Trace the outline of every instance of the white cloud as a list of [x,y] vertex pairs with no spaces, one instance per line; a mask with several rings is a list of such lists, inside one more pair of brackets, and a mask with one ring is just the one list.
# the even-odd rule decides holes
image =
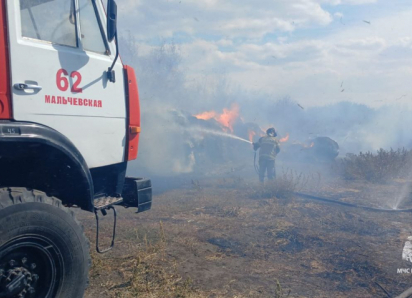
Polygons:
[[187,3],[189,3],[197,5],[203,7],[201,8],[211,9],[215,7],[219,4],[219,1],[217,0],[183,0]]
[[404,47],[411,47],[412,45],[412,38],[408,36],[404,36],[406,37],[401,37],[397,40],[399,41],[394,42],[394,45]]
[[376,0],[320,0],[316,2],[318,2],[323,4],[338,5],[346,4],[349,5],[360,5],[376,3],[378,1]]
[[237,1],[223,0],[219,1],[215,0],[161,0],[157,1],[147,0],[130,0],[120,5],[120,20],[124,26],[133,28],[136,35],[143,39],[149,35],[171,36],[179,32],[184,32],[188,34],[217,34],[232,37],[262,38],[269,33],[290,32],[300,28],[305,28],[313,26],[325,26],[332,21],[331,15],[314,0],[265,0],[257,1],[241,0]]
[[246,19],[235,19],[229,23],[224,22],[220,23],[219,28],[224,32],[232,36],[262,37],[266,34],[273,32],[279,31],[286,32],[294,30],[294,25],[290,22],[275,18],[269,19]]
[[[325,9],[326,5],[363,5],[377,3],[375,0],[264,0],[257,1],[243,0],[234,1],[226,0],[162,0],[156,1],[141,0],[122,13],[130,15],[124,20],[127,25],[138,38],[140,54],[150,53],[153,38],[184,36],[180,46],[183,57],[183,68],[188,77],[216,77],[223,74],[233,82],[247,88],[265,91],[280,95],[290,95],[307,105],[325,104],[332,101],[347,100],[371,104],[391,98],[393,94],[409,92],[409,79],[412,75],[412,39],[410,31],[412,24],[412,10],[399,11],[391,15],[373,19],[371,24],[364,24],[361,17],[356,25],[342,25],[331,20],[343,18],[342,12],[337,12],[332,15]],[[345,9],[345,18],[350,19],[350,11]],[[324,29],[323,33],[319,34],[317,29]],[[328,32],[329,27],[336,26]],[[343,80],[344,87],[340,87]],[[379,9],[378,3],[375,9]]]
[[357,5],[370,4],[375,3],[378,1],[376,0],[343,0],[338,3],[339,4],[344,4]]
[[383,49],[386,45],[386,43],[385,39],[377,37],[366,37],[368,38],[360,39],[349,39],[338,43],[336,47],[341,48],[349,49],[357,51],[362,50],[370,51]]
[[234,45],[233,41],[229,39],[222,39],[218,41],[217,40],[216,44],[223,47],[229,47]]

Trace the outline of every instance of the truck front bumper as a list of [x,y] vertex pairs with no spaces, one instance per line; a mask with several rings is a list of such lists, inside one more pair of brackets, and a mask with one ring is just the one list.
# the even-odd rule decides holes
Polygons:
[[152,185],[150,179],[141,178],[137,178],[127,177],[124,185],[122,195],[123,201],[120,205],[127,207],[138,207],[137,213],[143,212],[151,209],[152,203]]

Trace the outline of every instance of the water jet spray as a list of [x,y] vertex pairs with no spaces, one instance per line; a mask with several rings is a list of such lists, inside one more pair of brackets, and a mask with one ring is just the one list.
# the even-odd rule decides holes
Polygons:
[[215,135],[218,136],[230,138],[244,142],[251,144],[254,144],[250,141],[231,134],[225,132],[212,130],[199,127],[190,127],[184,129],[191,132],[198,132]]

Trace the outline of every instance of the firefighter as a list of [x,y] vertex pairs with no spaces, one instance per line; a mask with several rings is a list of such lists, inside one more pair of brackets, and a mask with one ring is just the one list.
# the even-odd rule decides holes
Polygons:
[[277,134],[274,128],[269,128],[267,131],[267,136],[261,137],[257,143],[253,143],[253,147],[256,152],[260,148],[259,157],[259,178],[260,182],[264,183],[265,172],[267,172],[267,176],[269,180],[273,180],[276,176],[275,165],[275,160],[277,155],[280,151],[279,142],[276,138]]

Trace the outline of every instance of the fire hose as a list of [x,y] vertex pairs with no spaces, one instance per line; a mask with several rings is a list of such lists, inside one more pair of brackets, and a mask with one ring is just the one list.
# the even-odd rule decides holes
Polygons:
[[[366,206],[350,203],[344,202],[317,196],[306,194],[298,192],[293,193],[299,197],[307,199],[312,200],[329,203],[348,207],[353,208],[363,209],[368,211],[381,212],[386,212],[390,213],[397,212],[411,212],[412,214],[412,208],[406,209],[388,209],[378,208]],[[257,151],[255,151],[254,154],[254,168],[257,174],[259,175],[259,166],[256,162],[257,156]]]
[[338,201],[336,200],[311,195],[298,192],[294,193],[299,197],[311,200],[319,201],[329,203],[336,204],[348,207],[362,209],[369,211],[380,212],[412,212],[412,208],[410,209],[386,209],[371,207],[356,204]]

